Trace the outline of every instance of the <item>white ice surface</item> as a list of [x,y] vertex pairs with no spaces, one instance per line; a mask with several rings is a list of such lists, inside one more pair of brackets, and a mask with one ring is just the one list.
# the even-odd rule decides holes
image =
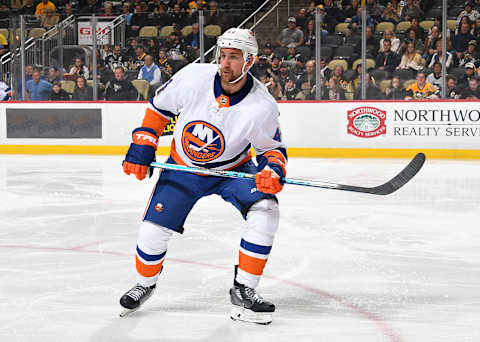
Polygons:
[[[184,235],[175,235],[169,247],[164,271],[158,283],[158,290],[140,311],[127,318],[118,318],[120,296],[135,283],[134,252],[140,219],[154,183],[153,179],[142,182],[121,173],[121,157],[62,156],[0,156],[0,342],[22,341],[62,342],[239,341],[432,342],[480,341],[480,162],[429,161],[417,177],[398,192],[387,197],[291,186],[287,186],[279,196],[281,208],[281,226],[258,292],[277,305],[273,324],[266,326],[234,322],[229,319],[230,305],[228,295],[244,221],[234,208],[217,197],[208,197],[199,202],[186,222]],[[288,175],[368,186],[382,183],[398,172],[408,162],[404,160],[379,160],[291,159]]]

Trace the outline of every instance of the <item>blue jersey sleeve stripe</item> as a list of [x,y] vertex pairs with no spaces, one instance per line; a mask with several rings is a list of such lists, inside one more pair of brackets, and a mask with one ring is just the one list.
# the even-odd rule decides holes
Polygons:
[[272,247],[270,246],[265,246],[259,245],[245,241],[246,240],[242,239],[240,245],[242,248],[246,250],[254,253],[268,255],[270,252]]
[[157,261],[162,259],[166,254],[166,252],[161,253],[163,254],[157,255],[151,255],[147,254],[140,250],[138,246],[137,245],[137,249],[136,249],[139,256],[146,261]]
[[149,102],[156,111],[169,118],[174,118],[175,116],[175,114],[169,111],[161,109],[157,107],[153,104],[153,100],[152,98]]

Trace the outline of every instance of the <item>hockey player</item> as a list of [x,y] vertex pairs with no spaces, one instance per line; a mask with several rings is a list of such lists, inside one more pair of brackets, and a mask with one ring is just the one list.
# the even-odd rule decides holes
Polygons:
[[12,96],[12,92],[10,88],[7,84],[2,81],[0,81],[0,101],[6,101],[10,100]]
[[[168,162],[184,165],[256,173],[255,180],[224,178],[163,170],[155,187],[140,228],[136,253],[137,285],[125,293],[119,302],[125,309],[124,314],[135,310],[153,294],[158,276],[162,270],[168,242],[174,232],[182,232],[185,219],[197,200],[211,194],[219,195],[238,209],[246,221],[246,229],[240,241],[239,260],[230,294],[233,307],[231,314],[232,319],[265,324],[271,323],[275,306],[261,297],[256,290],[271,249],[279,221],[279,212],[276,194],[282,190],[281,177],[286,175],[287,156],[279,125],[277,104],[262,84],[247,72],[253,64],[257,54],[257,41],[250,30],[231,28],[218,38],[216,54],[217,64],[191,64],[182,69],[160,88],[148,107],[141,127],[133,130],[133,141],[123,163],[125,174],[134,174],[140,181],[146,177],[148,166],[154,160],[158,139],[168,122],[182,109],[177,121]],[[258,166],[251,161],[250,149],[252,145],[256,152]]]

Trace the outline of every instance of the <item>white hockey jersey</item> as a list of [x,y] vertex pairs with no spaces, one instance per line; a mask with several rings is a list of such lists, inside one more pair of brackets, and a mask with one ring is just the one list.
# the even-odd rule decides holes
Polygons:
[[249,74],[245,86],[238,93],[231,95],[223,94],[218,73],[218,66],[214,64],[190,64],[177,73],[157,91],[156,96],[150,101],[149,108],[169,120],[179,113],[173,137],[171,156],[176,163],[184,165],[221,169],[231,169],[246,162],[251,159],[250,146],[254,148],[258,156],[268,152],[275,155],[286,164],[286,145],[282,142],[280,126],[278,120],[279,112],[277,104],[264,86],[256,79]]
[[0,82],[0,101],[6,101],[10,100],[11,96],[11,91],[8,85],[5,83],[1,81]]

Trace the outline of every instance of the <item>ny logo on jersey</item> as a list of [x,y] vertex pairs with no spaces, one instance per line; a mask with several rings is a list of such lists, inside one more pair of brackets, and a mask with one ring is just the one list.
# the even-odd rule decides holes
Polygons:
[[192,160],[198,162],[208,162],[217,158],[223,154],[225,147],[225,140],[221,131],[213,125],[203,121],[192,121],[185,126],[182,133],[182,147],[185,154]]

